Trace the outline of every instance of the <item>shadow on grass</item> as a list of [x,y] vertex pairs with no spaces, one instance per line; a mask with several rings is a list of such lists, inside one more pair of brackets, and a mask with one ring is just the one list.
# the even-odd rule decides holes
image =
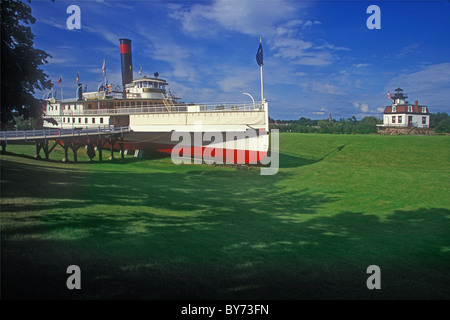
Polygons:
[[[209,174],[192,174],[178,171],[142,173],[65,171],[2,161],[2,197],[37,197],[36,203],[8,203],[2,206],[2,298],[67,299],[290,299],[378,299],[399,298],[425,299],[448,298],[450,285],[448,270],[450,263],[449,209],[440,208],[393,212],[384,219],[362,213],[344,212],[331,216],[318,216],[316,210],[338,199],[336,195],[311,193],[307,188],[288,192],[278,188],[277,183],[288,176],[282,172],[274,176],[260,176],[257,170],[237,170],[226,172],[220,169],[204,170]],[[82,273],[82,290],[73,291],[66,289],[66,268],[73,264],[80,266]],[[372,291],[366,288],[367,267],[374,264],[380,266],[382,273],[382,290]],[[35,177],[26,188],[15,180],[31,176]]]
[[317,159],[309,159],[283,153],[280,153],[279,158],[280,164],[280,168],[295,168],[314,164],[320,162],[324,160],[335,153],[339,152],[347,145],[342,145],[330,151],[323,156]]

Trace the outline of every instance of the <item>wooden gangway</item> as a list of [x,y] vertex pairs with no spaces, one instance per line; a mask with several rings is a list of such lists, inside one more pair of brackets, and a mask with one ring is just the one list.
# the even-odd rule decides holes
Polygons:
[[[114,144],[118,143],[121,153],[121,157],[124,157],[123,143],[125,134],[131,130],[128,126],[124,127],[104,126],[103,127],[89,128],[58,129],[36,130],[22,130],[0,131],[0,141],[2,148],[2,152],[6,152],[8,141],[34,141],[36,148],[36,158],[41,159],[40,152],[42,149],[46,159],[49,159],[49,155],[58,144],[64,149],[65,155],[63,161],[69,161],[68,154],[69,147],[73,153],[73,160],[77,163],[77,152],[80,147],[87,146],[89,150],[94,150],[94,146],[99,152],[98,156],[100,161],[102,160],[102,152],[105,146],[110,145],[111,157],[113,159]],[[54,142],[52,146],[48,146],[50,142]]]
[[95,128],[84,128],[62,129],[33,130],[21,130],[0,131],[0,141],[22,141],[42,139],[49,139],[60,138],[75,137],[97,135],[102,135],[116,133],[125,133],[130,131],[129,126],[122,127],[106,126],[100,127]]

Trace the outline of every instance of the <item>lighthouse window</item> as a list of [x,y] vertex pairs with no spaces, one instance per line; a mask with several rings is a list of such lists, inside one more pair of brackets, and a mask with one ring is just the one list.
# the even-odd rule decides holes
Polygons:
[[392,116],[392,123],[396,123],[396,116]]
[[392,108],[392,112],[396,112],[396,107],[394,105]]
[[402,116],[398,116],[398,123],[402,123]]
[[412,112],[412,106],[408,106],[408,112]]
[[426,108],[424,107],[422,107],[422,113],[426,113]]
[[422,117],[422,124],[426,124],[427,122],[427,117]]

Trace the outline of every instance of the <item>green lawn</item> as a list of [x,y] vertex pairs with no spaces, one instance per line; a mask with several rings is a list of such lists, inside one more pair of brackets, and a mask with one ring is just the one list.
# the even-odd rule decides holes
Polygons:
[[[138,160],[130,157],[123,161],[88,162],[84,150],[80,151],[78,164],[58,162],[64,157],[61,150],[51,154],[52,161],[33,160],[34,145],[8,145],[9,154],[1,155],[1,298],[47,298],[120,299],[124,298],[175,299],[449,299],[450,292],[450,137],[438,136],[317,135],[316,134],[280,134],[280,170],[275,176],[261,176],[259,168],[231,167],[200,165],[173,165],[170,158]],[[66,289],[66,267],[74,264],[81,268],[82,290]],[[381,269],[381,290],[368,290],[366,268],[377,264]]]

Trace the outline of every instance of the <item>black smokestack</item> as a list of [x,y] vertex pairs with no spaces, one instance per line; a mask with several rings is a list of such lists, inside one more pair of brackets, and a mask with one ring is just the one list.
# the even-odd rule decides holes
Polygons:
[[131,46],[131,40],[129,39],[119,39],[120,41],[121,66],[122,72],[122,79],[123,91],[125,91],[125,85],[131,83],[133,79],[132,61]]

